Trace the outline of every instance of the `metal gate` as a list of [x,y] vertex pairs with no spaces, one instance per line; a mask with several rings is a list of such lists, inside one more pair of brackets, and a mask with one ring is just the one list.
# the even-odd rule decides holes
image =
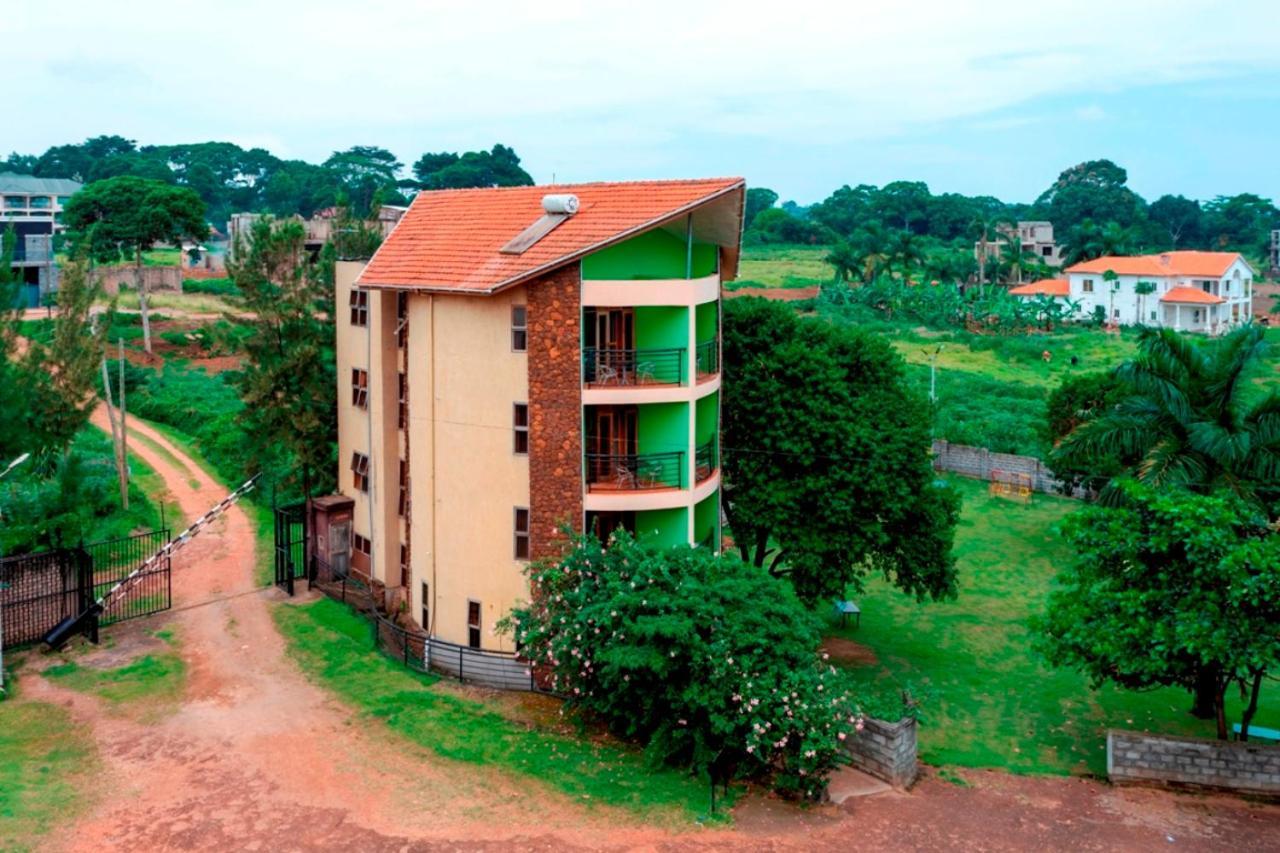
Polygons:
[[293,595],[295,590],[295,580],[308,578],[309,533],[306,521],[305,502],[274,508],[275,577],[275,584]]

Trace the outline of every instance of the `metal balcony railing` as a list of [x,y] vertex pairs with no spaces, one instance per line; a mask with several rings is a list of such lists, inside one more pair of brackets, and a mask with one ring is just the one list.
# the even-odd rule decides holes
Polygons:
[[607,386],[632,386],[656,384],[685,385],[685,349],[679,348],[634,350],[590,347],[583,350],[584,381],[588,384]]
[[699,375],[713,375],[720,372],[720,357],[718,341],[714,339],[706,342],[699,343],[696,348],[696,370]]
[[714,438],[695,449],[695,472],[697,482],[702,482],[709,478],[720,466],[719,456],[718,439]]
[[585,458],[586,479],[589,489],[599,491],[619,490],[623,491],[672,488],[684,489],[685,451],[642,454],[610,454],[588,453]]

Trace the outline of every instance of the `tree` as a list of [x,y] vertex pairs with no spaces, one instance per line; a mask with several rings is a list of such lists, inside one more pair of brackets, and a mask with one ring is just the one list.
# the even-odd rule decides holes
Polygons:
[[761,211],[754,218],[751,228],[744,233],[743,240],[744,244],[816,244],[830,241],[830,235],[821,225],[799,217],[785,209],[777,207],[772,207]]
[[[1128,395],[1129,389],[1114,371],[1097,371],[1066,376],[1050,394],[1046,406],[1046,418],[1043,434],[1046,446],[1055,447],[1078,427],[1111,411]],[[1126,469],[1125,463],[1113,453],[1090,460],[1085,470],[1068,466],[1063,458],[1054,458],[1053,469],[1056,476],[1071,485],[1083,485],[1095,492]]]
[[1246,504],[1230,494],[1197,495],[1177,490],[1163,493],[1130,481],[1121,486],[1126,498],[1121,508],[1090,506],[1063,521],[1064,534],[1076,551],[1075,559],[1061,574],[1038,623],[1039,647],[1053,665],[1074,667],[1088,673],[1096,686],[1108,681],[1128,689],[1179,686],[1208,699],[1208,708],[1197,707],[1192,713],[1215,718],[1218,738],[1226,740],[1225,691],[1233,682],[1251,694],[1242,723],[1243,739],[1256,708],[1261,679],[1280,662],[1280,549],[1280,540]]
[[533,179],[520,165],[520,159],[512,148],[497,143],[490,151],[474,151],[461,154],[446,152],[424,154],[412,167],[420,189],[429,190],[480,187],[509,186],[527,186],[533,184]]
[[79,255],[62,267],[58,295],[58,311],[54,318],[52,334],[47,343],[35,339],[29,341],[26,359],[24,395],[28,401],[24,407],[32,447],[44,451],[49,456],[66,454],[76,433],[87,423],[96,399],[95,392],[99,368],[106,343],[107,323],[97,324],[93,308],[102,288],[90,279],[87,262]]
[[92,183],[71,197],[63,212],[63,221],[71,231],[72,241],[98,261],[110,262],[126,257],[133,261],[144,335],[144,348],[149,355],[152,351],[148,303],[148,289],[142,273],[143,253],[159,242],[179,244],[184,238],[199,242],[208,236],[204,203],[191,188],[173,186],[157,181],[125,175]]
[[757,215],[763,211],[773,208],[779,197],[773,190],[761,187],[754,187],[747,190],[745,198],[743,225],[744,230],[749,230]]
[[954,595],[956,576],[951,547],[959,504],[953,492],[937,483],[930,464],[930,413],[927,403],[907,390],[902,359],[884,341],[849,328],[800,317],[783,304],[743,297],[724,305],[724,398],[722,438],[725,475],[724,502],[733,538],[744,559],[789,579],[803,600],[811,602],[843,594],[848,584],[860,589],[865,574],[878,571],[908,593],[940,599]]
[[1145,201],[1126,186],[1127,172],[1110,160],[1094,160],[1082,163],[1063,171],[1053,185],[1040,196],[1035,205],[1035,212],[1054,223],[1056,229],[1067,233],[1086,220],[1097,222],[1115,222],[1124,228],[1141,225],[1146,218]]
[[1202,240],[1203,212],[1198,202],[1184,197],[1166,194],[1151,204],[1148,210],[1148,217],[1152,224],[1160,229],[1168,239],[1168,248],[1177,249],[1181,246],[1198,246]]
[[347,194],[357,215],[367,215],[375,206],[375,197],[380,195],[384,198],[397,193],[397,178],[403,166],[390,151],[376,146],[354,146],[346,150],[334,153],[321,165],[332,175]]
[[[7,226],[0,234],[0,411],[11,413],[23,412],[25,408],[27,382],[21,371],[23,363],[19,356],[18,337],[21,314],[19,309],[20,279],[14,272],[12,261],[16,244],[16,235],[12,226]],[[23,418],[10,416],[0,418],[0,464],[6,464],[25,450],[30,449],[28,433],[23,424]]]
[[1138,324],[1145,325],[1146,321],[1146,297],[1156,292],[1157,288],[1156,282],[1142,280],[1135,283],[1135,293],[1138,298]]
[[551,688],[566,697],[567,710],[603,721],[616,735],[641,743],[654,760],[711,775],[712,783],[727,783],[736,775],[767,780],[783,793],[818,798],[838,760],[840,741],[859,726],[855,704],[836,681],[836,671],[816,657],[819,635],[815,620],[786,585],[760,568],[704,548],[652,549],[619,529],[605,546],[593,536],[576,538],[570,551],[559,561],[531,565],[529,575],[534,602],[513,611],[502,627],[512,632],[524,655],[549,679]]
[[1280,228],[1280,212],[1270,200],[1262,198],[1254,194],[1245,193],[1229,197],[1219,196],[1204,205],[1204,226],[1208,247],[1212,249],[1232,249],[1256,256],[1265,255],[1271,229]]
[[244,341],[247,362],[239,383],[254,446],[254,457],[261,468],[277,462],[284,450],[288,462],[300,468],[302,490],[307,500],[312,496],[317,472],[323,476],[336,469],[336,378],[333,352],[334,340],[332,278],[329,269],[309,262],[303,226],[295,221],[275,222],[266,217],[253,223],[248,251],[242,260],[230,263],[228,268],[249,312],[252,332]]
[[[1142,330],[1137,358],[1119,367],[1117,375],[1130,392],[1113,408],[1076,426],[1061,442],[1051,464],[1092,472],[1100,462],[1118,457],[1128,462],[1128,474],[1155,487],[1187,488],[1204,494],[1221,489],[1235,493],[1253,505],[1272,513],[1280,504],[1280,391],[1256,400],[1248,379],[1250,371],[1265,360],[1266,344],[1263,329],[1249,325],[1220,337],[1198,342],[1167,329]],[[1118,496],[1110,486],[1102,493],[1109,502]]]
[[1063,248],[1063,257],[1065,266],[1106,256],[1125,256],[1134,254],[1138,244],[1138,237],[1136,232],[1115,222],[1108,222],[1104,225],[1099,225],[1091,219],[1087,218],[1069,230]]

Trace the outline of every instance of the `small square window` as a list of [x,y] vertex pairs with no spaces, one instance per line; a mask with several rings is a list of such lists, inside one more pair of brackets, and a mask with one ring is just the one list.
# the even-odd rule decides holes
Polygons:
[[1094,293],[1094,281],[1087,279],[1083,281],[1082,288],[1084,293]]
[[368,371],[357,368],[352,368],[352,404],[358,408],[364,409],[368,409]]
[[352,455],[351,469],[353,473],[355,487],[362,492],[368,493],[369,489],[369,459],[367,455],[356,452]]
[[526,352],[528,344],[527,319],[527,307],[523,305],[513,305],[511,309],[511,347],[513,352]]
[[524,403],[515,403],[513,411],[514,448],[515,454],[529,454],[529,422],[528,405]]
[[468,644],[472,649],[477,649],[481,648],[481,607],[480,602],[468,600],[467,605]]
[[368,325],[368,295],[367,291],[356,289],[350,291],[350,319],[351,325],[364,327]]
[[530,514],[528,508],[516,508],[514,512],[514,554],[516,560],[528,560],[530,556]]
[[368,557],[371,553],[371,543],[369,539],[359,534],[353,534],[352,539],[352,546],[355,553]]

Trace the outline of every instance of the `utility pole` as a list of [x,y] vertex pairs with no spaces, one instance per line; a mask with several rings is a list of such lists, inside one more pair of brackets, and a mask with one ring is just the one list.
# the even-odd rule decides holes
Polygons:
[[939,344],[931,354],[928,350],[922,350],[928,359],[930,366],[930,384],[929,399],[931,404],[936,403],[936,369],[938,357],[945,347],[945,344]]

